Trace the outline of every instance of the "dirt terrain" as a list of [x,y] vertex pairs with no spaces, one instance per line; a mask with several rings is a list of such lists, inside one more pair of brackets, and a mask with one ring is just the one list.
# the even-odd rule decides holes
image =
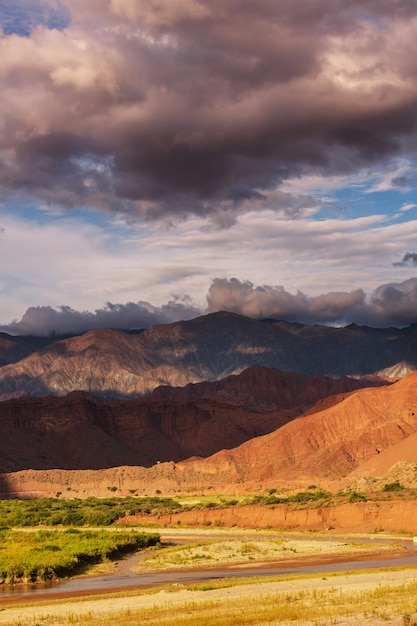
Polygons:
[[[332,492],[332,503],[319,502],[269,506],[233,506],[190,511],[155,519],[151,515],[130,521],[135,523],[182,524],[320,530],[333,529],[358,532],[403,532],[416,534],[417,504],[414,496],[417,483],[417,374],[412,374],[392,385],[385,387],[361,389],[319,401],[319,405],[268,434],[254,438],[231,450],[223,450],[207,458],[191,458],[178,462],[158,462],[150,467],[122,466],[98,470],[29,469],[0,475],[0,490],[5,497],[35,498],[39,497],[82,498],[89,497],[201,494],[266,494],[270,492],[290,495],[314,485]],[[357,491],[369,498],[367,502],[347,502],[346,492]],[[384,493],[385,484],[397,483],[401,493]],[[87,455],[94,448],[93,442],[79,440]],[[345,492],[344,502],[334,497],[341,489]],[[366,495],[379,492],[378,498]]]
[[383,502],[347,504],[325,508],[321,507],[313,509],[307,508],[296,510],[288,506],[280,505],[269,507],[250,505],[243,507],[232,507],[221,509],[207,509],[202,511],[196,510],[162,516],[155,518],[151,516],[129,516],[122,519],[120,523],[171,525],[177,524],[195,526],[216,526],[254,528],[276,528],[281,529],[322,531],[327,530],[338,532],[396,532],[417,534],[417,501],[397,502]]

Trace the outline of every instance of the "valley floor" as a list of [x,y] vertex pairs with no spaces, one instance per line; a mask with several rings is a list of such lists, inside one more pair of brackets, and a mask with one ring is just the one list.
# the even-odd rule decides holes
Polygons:
[[[74,597],[62,593],[50,599],[4,598],[0,605],[0,626],[61,626],[69,624],[77,626],[160,626],[243,626],[256,625],[327,626],[331,624],[371,624],[375,626],[412,626],[417,619],[417,568],[408,567],[403,569],[386,568],[368,571],[309,574],[289,574],[263,578],[249,575],[245,578],[210,579],[192,583],[176,582],[157,587],[126,590],[120,592]],[[200,551],[216,545],[204,542],[232,539],[239,541],[245,549],[266,541],[264,536],[257,538],[257,531],[229,529],[160,528],[165,541],[181,542],[177,550],[186,550],[188,546],[200,547]],[[325,552],[333,549],[330,544],[348,549],[354,554],[359,548],[346,537],[342,542],[317,535],[310,537],[289,533],[285,539],[286,547],[296,545],[294,560],[303,560],[314,544],[321,559],[326,556]],[[370,546],[371,551],[383,558],[384,545],[376,546],[373,537],[355,537],[362,547]],[[131,566],[136,557],[130,557],[117,564],[120,574],[125,574],[126,565]],[[386,537],[387,547],[393,547],[394,538]],[[156,551],[169,555],[169,549]],[[270,539],[276,534],[269,530]],[[227,562],[231,555],[223,557]]]
[[111,597],[93,597],[19,606],[3,606],[0,612],[0,624],[7,626],[33,626],[37,624],[44,626],[55,626],[67,624],[78,626],[110,626],[116,623],[120,626],[131,626],[139,624],[149,626],[195,626],[203,624],[214,626],[290,624],[294,626],[326,626],[332,624],[371,624],[375,626],[411,626],[414,622],[416,609],[417,570],[407,569],[396,571],[379,571],[356,574],[330,575],[323,577],[288,577],[281,581],[245,583],[227,587],[215,588],[216,584],[177,585],[154,590],[116,594]]

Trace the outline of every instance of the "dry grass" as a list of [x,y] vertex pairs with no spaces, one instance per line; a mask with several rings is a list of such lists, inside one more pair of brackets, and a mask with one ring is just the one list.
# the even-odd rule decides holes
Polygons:
[[118,594],[110,598],[98,598],[68,602],[56,602],[50,605],[9,608],[0,613],[0,624],[10,626],[61,626],[69,624],[76,626],[161,626],[240,626],[258,625],[326,626],[332,624],[371,624],[375,626],[390,624],[397,626],[412,625],[417,607],[417,572],[412,570],[403,570],[353,575],[340,575],[327,578],[311,577],[291,577],[284,581],[274,582],[262,581],[251,585],[239,584],[226,588],[211,588],[207,585],[173,586],[155,593],[140,593]]
[[146,555],[143,561],[133,570],[139,573],[146,571],[171,569],[211,567],[215,566],[248,563],[252,562],[257,565],[262,562],[287,561],[302,557],[311,557],[320,558],[332,555],[346,555],[353,556],[393,552],[400,550],[399,543],[385,544],[353,543],[342,541],[331,541],[307,539],[299,540],[295,539],[287,540],[259,539],[255,537],[248,540],[224,539],[214,542],[201,542],[191,545],[159,549]]

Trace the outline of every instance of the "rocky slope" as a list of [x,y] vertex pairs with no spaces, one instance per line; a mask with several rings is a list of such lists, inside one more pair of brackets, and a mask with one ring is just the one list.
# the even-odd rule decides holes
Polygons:
[[401,455],[406,450],[405,441],[417,433],[417,372],[388,387],[375,389],[364,389],[352,394],[343,401],[324,410],[294,420],[272,433],[247,442],[233,450],[220,452],[197,463],[189,461],[184,463],[194,482],[205,484],[209,481],[224,484],[244,484],[287,483],[296,477],[299,482],[331,481],[343,479],[349,480],[349,474],[355,470],[363,475],[372,459],[383,454],[388,456],[394,445],[404,442],[390,458],[392,463],[402,460],[416,461],[416,454],[410,457],[412,445],[408,447],[408,459]]
[[134,334],[113,330],[92,331],[80,336],[51,343],[15,363],[0,367],[0,398],[6,394],[63,395],[75,390],[84,390],[103,395],[119,397],[137,396],[149,392],[160,385],[183,386],[191,382],[214,381],[256,365],[311,375],[319,373],[331,376],[362,375],[381,371],[394,372],[398,363],[400,372],[413,371],[417,365],[417,325],[405,329],[374,329],[352,325],[345,328],[333,328],[272,321],[255,321],[245,317],[229,313],[216,313],[189,321],[151,327],[142,333]]
[[74,392],[65,397],[23,397],[0,403],[0,471],[15,471],[26,468],[42,469],[57,468],[79,469],[88,468],[103,468],[126,464],[148,466],[160,461],[177,461],[196,456],[206,457],[222,449],[233,448],[250,439],[274,431],[325,397],[329,403],[340,402],[346,395],[364,384],[354,379],[344,378],[337,380],[321,376],[311,377],[258,367],[253,367],[237,376],[232,376],[218,382],[190,385],[182,389],[157,389],[151,397],[129,400],[101,400],[83,392]]
[[[338,397],[339,403],[333,402],[325,409],[295,418],[269,434],[251,439],[231,450],[223,450],[205,459],[190,458],[180,462],[162,462],[149,467],[124,467],[104,470],[100,472],[83,471],[62,473],[58,470],[34,472],[19,472],[3,476],[3,490],[29,494],[63,491],[63,481],[78,495],[101,495],[113,484],[121,495],[133,489],[139,494],[166,493],[193,493],[212,490],[220,493],[250,492],[261,489],[286,487],[292,489],[305,488],[311,484],[317,484],[335,490],[357,483],[360,478],[366,486],[371,478],[389,481],[396,480],[413,487],[417,486],[417,374],[413,374],[388,387],[363,389]],[[230,438],[231,416],[238,407],[229,407],[227,413],[220,412],[217,433],[225,430]],[[200,422],[194,431],[199,441],[213,428],[215,417],[208,431],[206,427],[210,422]],[[93,450],[93,438],[87,439],[82,436],[78,450]],[[133,441],[135,433],[127,428],[124,434]],[[272,417],[271,413],[257,413],[260,419]]]
[[194,402],[204,399],[210,399],[232,406],[238,406],[257,411],[270,411],[284,408],[289,409],[296,408],[299,413],[303,412],[314,405],[320,400],[334,402],[334,396],[369,386],[381,386],[388,384],[385,380],[377,378],[372,379],[364,378],[358,379],[346,377],[335,379],[321,375],[310,376],[283,371],[273,368],[267,368],[259,366],[254,366],[244,370],[240,375],[232,375],[218,381],[210,382],[190,383],[184,387],[159,386],[151,394],[151,399],[162,399],[166,401]]

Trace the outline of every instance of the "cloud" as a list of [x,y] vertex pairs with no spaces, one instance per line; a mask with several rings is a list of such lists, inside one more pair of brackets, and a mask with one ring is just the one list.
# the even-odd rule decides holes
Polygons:
[[417,266],[417,253],[415,252],[407,252],[403,257],[403,258],[401,262],[393,263],[393,266],[397,267],[400,266]]
[[226,279],[215,278],[212,283],[207,294],[207,309],[197,308],[188,297],[178,297],[158,307],[145,302],[118,304],[107,303],[104,307],[93,312],[75,310],[67,306],[58,307],[42,306],[28,308],[21,320],[0,327],[0,331],[15,334],[27,334],[42,335],[74,333],[79,334],[89,330],[106,328],[133,329],[145,328],[153,325],[191,319],[197,316],[222,310],[238,313],[256,319],[270,318],[310,324],[343,325],[354,323],[376,327],[407,326],[417,321],[417,277],[402,282],[382,285],[368,296],[362,289],[345,292],[332,292],[310,297],[300,291],[293,295],[280,286],[256,286],[249,281],[241,281],[236,278]]
[[[307,3],[303,0],[262,0],[256,4],[241,0],[112,0],[63,0],[59,2],[18,2],[19,7],[30,6],[37,26],[26,29],[25,37],[9,28],[0,38],[2,97],[0,104],[0,186],[2,195],[27,194],[42,201],[67,207],[89,206],[142,218],[182,218],[190,214],[213,217],[221,226],[233,223],[233,214],[252,206],[272,207],[271,194],[282,182],[300,176],[332,176],[350,174],[397,157],[415,154],[417,119],[417,72],[413,57],[417,18],[415,2],[366,0],[344,3],[329,0]],[[40,21],[33,7],[58,7],[67,18]],[[290,200],[290,214],[294,204],[302,214],[305,200],[296,196]]]
[[365,191],[365,193],[385,192],[400,187],[406,187],[412,175],[413,169],[408,162],[400,162],[394,163],[394,169],[388,169],[388,171],[384,172],[379,175],[379,179],[375,184]]
[[1,276],[0,280],[1,324],[6,325],[15,319],[21,319],[25,310],[30,307],[67,305],[77,311],[94,311],[103,307],[103,303],[149,302],[158,308],[173,299],[174,294],[188,294],[202,312],[205,308],[205,298],[213,278],[243,277],[255,285],[285,285],[290,292],[301,292],[315,297],[324,293],[362,290],[368,294],[382,284],[399,282],[415,275],[415,265],[395,266],[393,262],[402,260],[406,251],[412,252],[417,238],[417,222],[391,222],[382,215],[370,215],[353,219],[346,217],[323,220],[307,217],[296,220],[286,219],[274,210],[252,211],[239,216],[233,228],[220,229],[207,223],[204,218],[189,218],[171,228],[160,222],[151,221],[126,227],[122,220],[109,220],[97,212],[82,213],[82,218],[75,214],[52,214],[43,210],[30,213],[23,207],[18,215],[16,207],[6,208],[0,213],[0,226],[5,229],[0,235]]
[[144,302],[121,304],[106,303],[104,307],[93,312],[83,311],[77,311],[67,306],[61,306],[56,309],[49,306],[29,307],[20,321],[16,321],[9,325],[3,327],[4,331],[12,334],[23,335],[31,334],[44,336],[52,334],[80,334],[90,330],[109,328],[124,329],[141,329],[152,325],[190,319],[196,317],[200,312],[185,297],[183,300],[173,300],[160,307],[154,307],[148,303]]
[[254,286],[251,282],[232,279],[217,279],[212,282],[207,298],[209,311],[226,310],[246,315],[253,318],[272,318],[314,324],[329,324],[346,325],[350,323],[363,324],[376,327],[406,326],[417,321],[417,278],[412,278],[400,283],[381,285],[367,298],[362,288],[349,292],[333,292],[311,297],[299,291],[295,294],[291,294],[282,287],[272,286]]
[[370,324],[374,319],[377,326],[406,326],[417,321],[417,278],[411,278],[401,283],[384,285],[377,288],[372,296],[368,307],[365,313],[365,318]]
[[280,286],[254,286],[250,281],[241,281],[235,278],[228,279],[215,279],[210,287],[207,299],[209,312],[220,310],[226,310],[242,314],[254,318],[271,318],[310,323],[335,323],[343,321],[349,323],[355,315],[360,314],[365,302],[365,294],[363,290],[358,289],[348,293],[329,293],[313,297],[309,297],[300,291],[293,295]]

